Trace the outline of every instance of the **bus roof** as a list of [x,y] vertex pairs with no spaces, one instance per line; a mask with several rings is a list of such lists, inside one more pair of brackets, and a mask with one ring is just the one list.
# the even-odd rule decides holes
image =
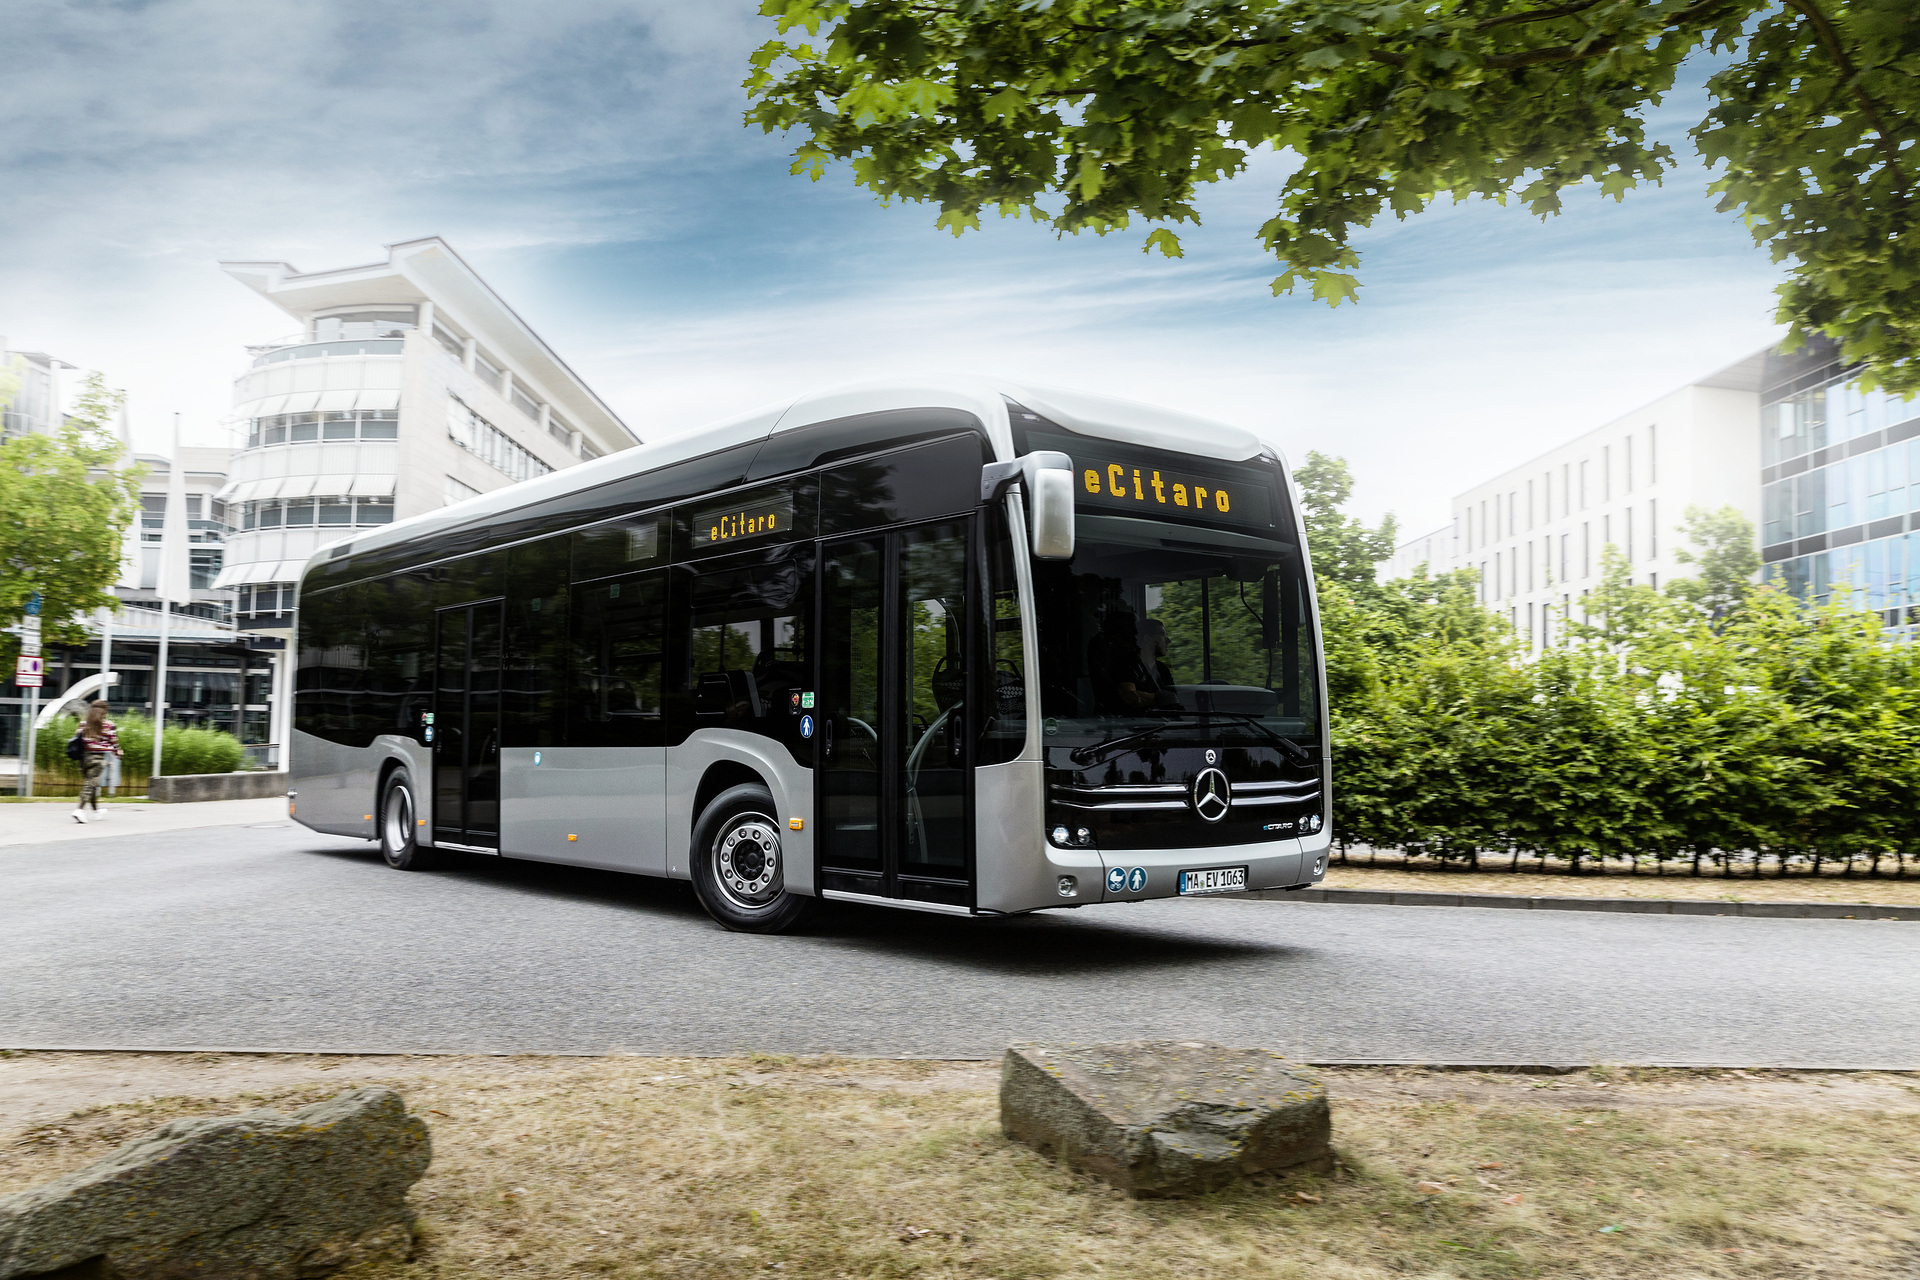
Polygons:
[[827,388],[527,480],[321,546],[309,559],[307,568],[336,554],[343,543],[360,553],[469,525],[537,502],[804,427],[870,413],[919,409],[951,409],[971,413],[985,428],[997,457],[1009,460],[1015,455],[1007,402],[1012,401],[1070,432],[1229,461],[1244,461],[1275,451],[1251,431],[1159,406],[1080,391],[985,378],[932,378],[923,380],[873,380]]

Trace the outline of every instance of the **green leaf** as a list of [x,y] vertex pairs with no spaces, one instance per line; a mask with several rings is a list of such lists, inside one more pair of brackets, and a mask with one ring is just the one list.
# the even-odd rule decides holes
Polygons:
[[1163,256],[1170,258],[1183,258],[1184,253],[1178,237],[1173,231],[1167,228],[1159,228],[1149,234],[1142,246],[1142,252],[1145,253],[1157,248]]

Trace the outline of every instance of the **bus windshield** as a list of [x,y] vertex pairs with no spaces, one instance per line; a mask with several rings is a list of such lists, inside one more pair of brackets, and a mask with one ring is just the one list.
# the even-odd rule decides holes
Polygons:
[[1307,577],[1298,545],[1269,538],[1126,518],[1083,514],[1078,519],[1077,550],[1071,561],[1035,562],[1035,590],[1046,746],[1083,747],[1143,734],[1163,746],[1179,741],[1226,745],[1272,745],[1300,764],[1320,755],[1321,720]]

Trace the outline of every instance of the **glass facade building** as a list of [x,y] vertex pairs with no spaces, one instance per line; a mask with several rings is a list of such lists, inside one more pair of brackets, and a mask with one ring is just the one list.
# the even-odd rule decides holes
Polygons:
[[1818,340],[1789,356],[1769,355],[1761,411],[1762,484],[1760,537],[1764,579],[1811,603],[1842,603],[1879,612],[1895,638],[1911,639],[1920,625],[1920,402],[1860,388],[1856,370],[1842,366],[1834,344]]

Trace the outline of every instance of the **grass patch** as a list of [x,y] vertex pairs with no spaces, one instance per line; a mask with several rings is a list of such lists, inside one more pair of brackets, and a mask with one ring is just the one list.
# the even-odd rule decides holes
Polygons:
[[1000,1137],[992,1071],[972,1065],[758,1056],[737,1059],[419,1060],[328,1073],[259,1095],[176,1099],[97,1108],[30,1129],[0,1149],[0,1192],[19,1189],[83,1164],[167,1118],[269,1105],[285,1110],[373,1080],[397,1086],[434,1129],[435,1163],[413,1194],[421,1215],[421,1242],[412,1263],[358,1271],[356,1280],[605,1275],[613,1277],[1101,1277],[1288,1278],[1885,1276],[1920,1257],[1920,1087],[1886,1076],[1880,1107],[1828,1105],[1822,1078],[1777,1076],[1734,1102],[1709,1096],[1728,1077],[1614,1069],[1568,1081],[1329,1070],[1339,1165],[1330,1177],[1265,1178],[1191,1201],[1134,1201]]

